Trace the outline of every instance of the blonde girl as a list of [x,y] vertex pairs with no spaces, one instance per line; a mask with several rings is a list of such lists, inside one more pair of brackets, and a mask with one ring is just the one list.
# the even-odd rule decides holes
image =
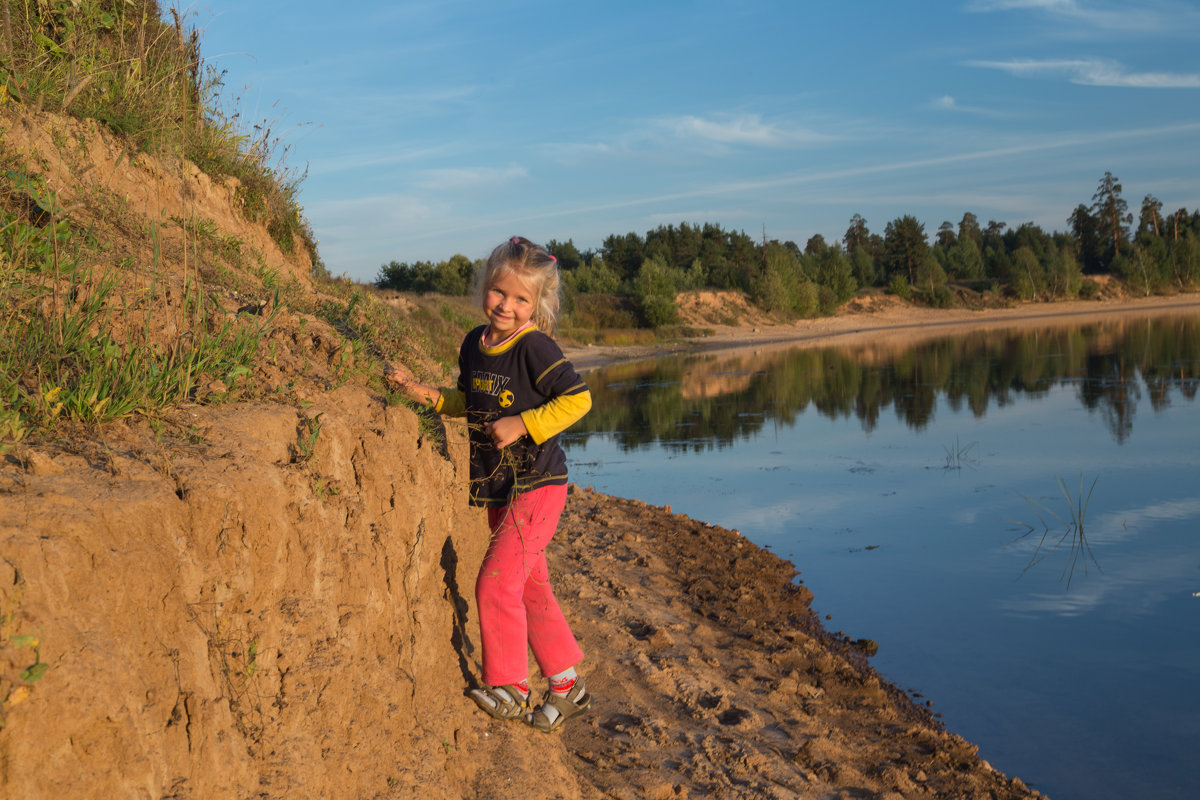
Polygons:
[[[482,642],[483,685],[469,694],[485,712],[499,719],[521,719],[546,733],[558,729],[566,719],[586,711],[592,700],[575,668],[583,655],[551,589],[544,550],[555,533],[566,500],[567,468],[557,436],[590,410],[590,391],[552,338],[558,310],[559,276],[555,257],[525,238],[515,236],[493,249],[481,278],[481,307],[488,322],[467,334],[460,348],[458,385],[451,389],[419,384],[405,367],[391,369],[386,376],[412,399],[446,415],[467,417],[470,443],[470,502],[486,509],[492,536],[475,585]],[[550,685],[538,708],[532,709],[527,669],[529,649]]]

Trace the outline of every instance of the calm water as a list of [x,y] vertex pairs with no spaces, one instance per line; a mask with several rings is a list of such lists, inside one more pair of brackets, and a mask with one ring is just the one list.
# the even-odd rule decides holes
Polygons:
[[[740,532],[796,564],[828,628],[881,643],[873,665],[894,683],[931,699],[949,729],[979,745],[982,758],[1058,800],[1200,797],[1200,776],[1190,764],[1200,740],[1200,362],[1200,314],[1064,328],[958,336],[899,351],[885,348],[771,350],[747,357],[721,354],[614,366],[588,374],[595,407],[567,443],[574,481],[615,495],[636,497]],[[1083,538],[1074,517],[1083,508]]]

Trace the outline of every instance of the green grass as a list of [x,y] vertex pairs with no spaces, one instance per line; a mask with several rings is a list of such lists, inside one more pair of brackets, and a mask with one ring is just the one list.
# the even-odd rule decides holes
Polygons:
[[322,426],[321,418],[322,414],[316,414],[313,418],[308,418],[298,431],[295,449],[294,461],[307,463],[313,459]]
[[77,234],[65,220],[53,220],[57,203],[52,194],[43,195],[38,181],[11,173],[6,177],[14,190],[25,192],[52,217],[44,226],[31,225],[6,212],[0,212],[0,342],[0,451],[22,441],[30,432],[50,430],[60,419],[97,424],[139,412],[148,414],[198,397],[199,390],[216,381],[225,386],[224,397],[250,376],[260,342],[271,327],[273,315],[258,319],[223,318],[197,280],[186,280],[175,320],[181,334],[165,341],[151,334],[152,314],[165,305],[166,287],[153,284],[134,294],[120,287],[118,268],[102,272],[83,262],[95,244]]
[[[315,318],[329,322],[344,341],[320,349],[332,356],[329,373],[313,371],[329,390],[356,378],[384,392],[389,403],[398,401],[382,380],[383,366],[392,358],[410,365],[429,380],[455,363],[461,330],[466,314],[455,306],[439,309],[437,341],[455,339],[443,354],[371,292],[346,281],[329,279],[297,198],[302,177],[285,166],[287,150],[274,122],[246,120],[223,92],[224,76],[200,60],[198,35],[173,8],[165,11],[153,0],[0,0],[0,103],[95,120],[119,136],[119,162],[140,153],[191,160],[217,182],[233,188],[241,215],[261,224],[285,254],[309,255],[317,287],[266,265],[263,256],[203,217],[176,216],[159,222],[138,218],[117,195],[94,189],[65,210],[26,157],[0,144],[0,452],[49,434],[66,421],[95,425],[134,414],[150,417],[187,401],[212,403],[267,394],[254,385],[255,365],[286,369],[298,359],[308,373],[314,350],[303,343],[282,359],[287,337],[269,339],[284,307],[301,327],[295,341],[304,342],[306,323]],[[66,160],[87,158],[82,145],[73,145],[65,125],[49,131]],[[273,394],[284,401],[298,377],[285,375]],[[252,313],[233,314],[230,298]]]
[[[238,239],[224,234],[211,220],[173,218],[183,232],[182,277],[169,275],[156,222],[125,229],[128,236],[152,241],[153,254],[148,276],[136,273],[132,257],[115,255],[125,246],[95,240],[92,227],[75,221],[77,208],[67,211],[23,157],[0,147],[0,326],[0,453],[67,420],[95,425],[133,414],[153,414],[184,402],[218,402],[251,394],[254,360],[282,305],[299,294],[294,279],[284,282]],[[243,215],[263,225],[285,254],[307,249],[315,277],[328,278],[297,197],[301,179],[285,166],[287,149],[268,122],[251,123],[221,101],[224,75],[204,64],[199,55],[199,36],[173,8],[164,13],[156,0],[0,0],[0,106],[11,105],[96,120],[118,136],[124,148],[118,162],[138,152],[189,159],[215,179],[233,186]],[[222,285],[257,298],[261,314],[230,316],[214,291]],[[105,211],[94,196],[96,214],[120,227],[123,217],[118,201]],[[50,132],[61,151],[70,157],[68,135],[58,128]]]

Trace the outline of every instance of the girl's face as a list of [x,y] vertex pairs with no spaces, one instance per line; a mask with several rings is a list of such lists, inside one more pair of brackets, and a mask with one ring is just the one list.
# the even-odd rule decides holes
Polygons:
[[518,330],[528,322],[535,308],[537,299],[535,294],[522,278],[515,272],[509,272],[498,279],[493,281],[485,292],[483,300],[483,310],[488,319],[492,334],[491,338],[493,342],[503,340]]

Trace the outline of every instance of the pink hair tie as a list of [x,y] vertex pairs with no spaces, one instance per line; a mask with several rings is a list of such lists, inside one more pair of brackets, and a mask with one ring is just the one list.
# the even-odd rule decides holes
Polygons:
[[551,254],[548,254],[553,263],[557,263],[557,259],[555,255]]
[[513,236],[510,241],[514,244],[519,244],[520,242],[520,237],[518,236]]

